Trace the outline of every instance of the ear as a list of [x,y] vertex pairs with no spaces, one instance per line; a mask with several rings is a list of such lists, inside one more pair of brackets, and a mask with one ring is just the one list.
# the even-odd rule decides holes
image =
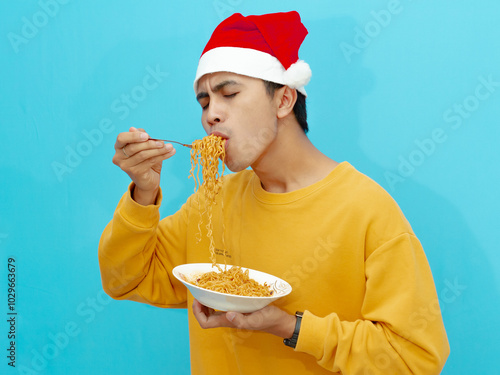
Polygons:
[[276,92],[276,97],[278,106],[277,109],[277,119],[281,119],[287,116],[291,113],[293,113],[293,108],[296,102],[297,98],[297,93],[296,89],[293,89],[285,85]]

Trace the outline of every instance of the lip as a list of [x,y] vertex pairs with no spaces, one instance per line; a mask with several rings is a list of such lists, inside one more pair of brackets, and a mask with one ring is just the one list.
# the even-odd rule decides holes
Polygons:
[[216,131],[213,132],[212,131],[210,135],[214,135],[222,138],[226,140],[228,139],[228,136],[220,132]]
[[224,148],[227,148],[228,140],[229,142],[229,137],[223,133],[216,131],[212,132],[211,131],[210,135],[214,135],[220,137],[225,140],[224,144]]

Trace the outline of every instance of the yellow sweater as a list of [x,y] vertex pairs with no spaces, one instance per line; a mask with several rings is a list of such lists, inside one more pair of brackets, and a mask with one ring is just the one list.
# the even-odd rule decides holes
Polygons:
[[234,375],[239,374],[363,374],[439,374],[449,354],[449,348],[431,272],[420,243],[395,202],[379,185],[353,168],[349,163],[343,162],[324,179],[308,187],[288,193],[278,194],[266,192],[255,174],[249,170],[226,176],[223,193],[213,213],[214,232],[217,250],[217,261],[251,268],[272,274],[287,280],[293,287],[292,294],[278,301],[277,305],[288,312],[305,311],[296,350],[286,347],[281,338],[265,333],[222,328],[202,330],[191,312],[192,297],[172,274],[172,268],[183,263],[209,262],[208,240],[204,232],[201,242],[196,242],[200,217],[199,193],[192,195],[178,212],[159,221],[160,194],[156,205],[144,207],[133,201],[128,191],[120,200],[113,219],[103,233],[99,248],[99,258],[104,290],[115,299],[127,299],[163,307],[188,307],[192,374]]

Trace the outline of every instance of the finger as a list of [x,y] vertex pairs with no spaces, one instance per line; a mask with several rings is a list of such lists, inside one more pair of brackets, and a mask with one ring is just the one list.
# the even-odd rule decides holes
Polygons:
[[207,316],[204,310],[204,306],[195,299],[193,301],[192,308],[193,314],[200,324],[200,325],[205,322],[206,322],[207,318]]
[[[157,160],[163,160],[169,158],[175,154],[175,150],[172,145],[157,144],[153,141],[139,144],[130,144],[125,146],[125,150],[128,156],[125,160],[125,164],[132,165],[136,165],[152,158],[156,158],[158,156]],[[150,142],[153,142],[154,145],[151,145]]]
[[[116,153],[121,155],[122,153],[126,159],[131,157],[140,152],[148,150],[160,150],[160,152],[167,151],[171,151],[174,147],[171,145],[166,146],[163,142],[159,141],[147,140],[149,141],[144,141],[129,143],[120,148],[116,149]],[[120,150],[122,151],[120,154]]]
[[138,166],[148,169],[155,164],[163,161],[175,155],[176,151],[172,146],[165,145],[157,146],[151,149],[144,149],[146,146],[141,147],[144,148],[137,152],[133,149],[138,146],[134,144],[129,144],[120,149],[116,150],[112,160],[114,164],[126,171],[128,171]]
[[275,319],[274,314],[280,312],[274,310],[272,306],[267,306],[262,309],[249,314],[244,314],[233,312],[227,312],[226,317],[234,326],[241,329],[256,330],[260,330],[267,329],[271,323],[272,325]]
[[202,328],[212,328],[210,325],[209,319],[213,310],[211,311],[205,306],[200,303],[195,299],[193,302],[192,308],[193,310],[193,314],[199,323]]
[[129,131],[132,132],[147,132],[142,128],[140,128],[130,127]]
[[215,310],[204,305],[199,302],[198,300],[194,299],[193,302],[193,308],[195,308],[197,312],[199,312],[203,313],[207,317],[215,312]]
[[147,141],[149,139],[149,135],[145,132],[134,131],[130,132],[125,132],[118,134],[117,139],[115,143],[115,150],[118,150],[122,148],[128,144],[138,143]]
[[226,327],[230,327],[231,325],[225,317],[225,313],[219,312],[216,311],[203,305],[194,299],[192,307],[193,314],[199,323],[201,328],[207,329],[208,328]]

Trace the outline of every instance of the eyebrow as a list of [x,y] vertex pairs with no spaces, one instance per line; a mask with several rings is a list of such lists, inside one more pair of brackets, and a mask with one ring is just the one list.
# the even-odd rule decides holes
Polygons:
[[[215,93],[219,91],[225,87],[229,85],[238,85],[239,83],[233,80],[225,80],[216,85],[212,91]],[[197,94],[196,99],[199,103],[200,100],[209,96],[207,92],[201,92]]]

